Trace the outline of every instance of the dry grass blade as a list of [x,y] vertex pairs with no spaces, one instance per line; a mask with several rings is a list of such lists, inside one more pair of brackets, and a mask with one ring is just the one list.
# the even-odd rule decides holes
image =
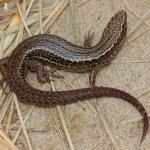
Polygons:
[[74,43],[78,44],[76,45],[81,45],[81,41],[80,36],[81,38],[80,34],[81,36],[80,27],[77,21],[78,15],[78,11],[77,7],[76,0],[69,0],[70,19],[73,33],[74,35],[73,34],[74,38]]
[[[6,50],[11,44],[14,40],[16,36],[16,33],[12,33],[14,34],[11,34],[7,36],[6,37],[3,43],[3,49]],[[4,56],[3,55],[3,57],[4,57]]]
[[24,18],[22,13],[20,7],[19,3],[17,1],[16,5],[20,15],[23,23],[26,30],[30,37],[31,35],[32,37],[32,35],[25,20],[25,18]]
[[26,20],[32,7],[35,0],[31,0],[31,1],[26,11],[25,18]]
[[43,29],[42,25],[43,27],[42,18],[42,0],[39,0],[39,18],[40,22],[39,20],[40,24],[40,32],[43,33]]
[[63,116],[61,109],[59,105],[57,105],[57,108],[59,115],[63,128],[65,132],[65,134],[66,136],[71,150],[75,150],[75,148],[74,148],[72,140],[68,129]]
[[23,120],[23,119],[20,108],[19,107],[19,106],[16,95],[14,93],[13,95],[14,99],[16,108],[17,109],[17,113],[22,127],[23,132],[25,136],[26,140],[28,144],[29,150],[33,150],[31,144],[30,140],[28,136],[27,130],[26,129],[25,124]]
[[[65,143],[64,142],[62,133],[59,127],[63,125],[61,124],[59,124],[54,114],[53,110],[51,110],[52,116],[53,114],[54,121],[57,127],[56,129],[58,129],[59,135],[60,135],[62,144],[63,150],[65,149]],[[54,132],[50,135],[52,135],[56,132]]]
[[[30,109],[25,117],[26,118],[23,120],[25,124],[27,121],[27,120],[35,107],[35,105],[33,105]],[[12,141],[14,142],[12,143],[16,143],[16,142],[20,134],[22,128],[20,127],[16,133],[15,136]]]
[[115,60],[111,63],[114,64],[123,64],[130,63],[130,64],[134,63],[132,64],[137,63],[150,63],[150,60],[144,60],[140,61],[142,60],[129,61],[117,60]]
[[141,36],[142,36],[142,34],[146,33],[150,28],[149,27],[147,28],[143,31],[134,37],[131,37],[133,38],[129,40],[129,44],[130,43],[134,41]]
[[[128,0],[125,0],[123,1],[126,6],[131,13],[138,18],[141,19],[141,17],[132,7],[131,9],[131,4],[130,6]],[[147,21],[143,20],[144,23],[149,27],[150,27],[150,25]]]
[[[56,4],[57,3],[57,5],[55,5],[55,7],[51,14],[43,21],[43,25],[44,31],[45,33],[48,29],[51,24],[52,25],[56,19],[61,13],[67,5],[68,3],[64,0],[63,0],[59,2],[57,0]],[[39,34],[40,33],[40,29],[36,31],[35,35]],[[48,22],[50,25],[49,26],[47,26]]]
[[0,118],[0,123],[1,125],[4,118],[4,116],[5,116],[9,106],[10,106],[12,98],[11,96],[9,97],[8,98],[4,105],[2,111],[1,109]]
[[12,99],[10,109],[7,122],[6,129],[6,133],[7,135],[10,129],[12,119],[14,107],[14,101]]
[[128,0],[124,0],[124,3],[130,12],[135,16],[140,19],[138,23],[138,24],[135,25],[135,27],[133,27],[133,29],[129,32],[128,37],[129,37],[133,34],[136,29],[141,23],[142,22],[146,24],[147,26],[147,28],[142,32],[137,35],[137,36],[130,39],[129,42],[130,43],[134,41],[139,37],[150,29],[150,24],[145,20],[144,19],[147,14],[148,14],[149,10],[141,17],[132,7],[131,9],[131,4],[130,6]]
[[113,12],[115,12],[115,4],[114,0],[111,0],[111,1]]
[[[43,27],[45,33],[53,24],[56,20],[61,14],[63,11],[68,5],[69,4],[68,1],[64,0],[60,0],[62,1],[56,1],[54,5],[53,11],[51,13],[43,22]],[[82,1],[77,5],[78,7],[87,2],[88,1],[90,0],[84,0]],[[36,31],[34,35],[36,35],[40,33],[40,29]]]
[[101,139],[102,140],[97,143],[91,146],[88,150],[92,150],[97,149],[98,145],[100,145],[102,142],[103,141],[105,140],[107,136],[105,136]]
[[12,142],[2,131],[1,129],[0,131],[0,135],[4,140],[5,138],[5,140],[9,145],[11,149],[9,150],[18,150],[18,149]]
[[[129,119],[123,120],[123,121],[118,124],[120,125],[116,125],[118,126],[115,128],[117,128],[122,125],[124,125],[135,122],[139,122],[144,118],[141,116],[136,116],[138,117],[134,117]],[[148,114],[148,117],[150,117],[150,114]]]
[[2,53],[1,51],[0,55],[0,59],[3,58],[4,46],[3,42],[4,44],[4,32],[1,36],[1,38],[0,45]]
[[84,4],[90,0],[80,0],[77,5],[78,7]]
[[[71,150],[75,150],[75,149],[72,142],[70,134],[67,128],[67,126],[65,122],[65,120],[62,113],[61,109],[59,105],[57,105],[57,108],[61,122],[66,136],[67,138],[67,140]],[[55,91],[55,87],[53,82],[51,81],[52,90]]]
[[136,24],[129,33],[128,32],[127,38],[131,37],[131,36],[134,32],[141,24],[144,18],[150,13],[150,9],[148,9],[140,19],[138,22],[137,24],[136,22]]
[[99,118],[100,116],[100,120],[101,120],[108,135],[111,140],[113,145],[116,150],[120,150],[121,149],[116,139],[115,138],[115,137],[112,130],[111,129],[108,124],[105,118],[103,113],[102,112],[101,106],[99,104],[99,107],[97,107]]
[[[86,101],[89,106],[96,115],[97,113],[100,119],[103,124],[106,131],[111,140],[113,145],[116,150],[120,150],[120,147],[115,138],[113,134],[113,132],[109,126],[105,118],[105,117],[102,112],[101,107],[97,107],[97,111],[96,108],[93,107],[89,101]],[[66,83],[66,82],[63,78],[64,83],[68,85],[72,88],[74,89],[73,85],[69,82],[70,83]]]
[[1,101],[0,102],[0,108],[2,105],[5,101],[5,100],[9,98],[10,94],[9,88],[7,87],[6,89],[7,95],[5,94],[3,90],[2,89],[0,95],[1,93],[0,98]]
[[[49,26],[50,27],[54,22],[61,14],[63,10],[67,7],[68,4],[68,3],[65,2],[67,1],[61,1],[62,5],[63,3],[65,6],[66,7],[61,6],[63,7],[60,7],[60,11],[58,8],[58,12],[54,10],[59,4],[60,6],[59,2],[60,4],[60,1],[56,1],[51,7],[51,9],[48,9],[50,10],[46,12],[48,13],[43,13],[43,19],[45,18],[47,18],[47,19],[43,22],[47,22],[45,24],[49,23],[48,27]],[[37,14],[34,14],[28,17],[27,26],[33,25],[35,23],[39,20],[38,17],[39,14],[35,13]],[[13,33],[17,31],[18,31],[19,26],[17,25],[15,25],[8,29],[6,29],[6,33],[9,34]],[[35,0],[32,0],[27,9],[24,19],[25,20],[27,19],[28,13],[29,13],[32,6]],[[84,4],[88,1],[90,0],[83,0],[78,3],[78,7],[79,7]],[[48,17],[50,13],[54,14],[52,15],[50,15],[51,17],[49,17],[49,20],[47,17]],[[40,29],[39,31],[36,31],[38,32],[34,34],[36,34],[40,33]],[[51,18],[52,16],[53,16],[52,20]],[[55,13],[52,12],[55,11]],[[48,30],[47,28],[46,31]],[[67,4],[66,6],[65,4]]]

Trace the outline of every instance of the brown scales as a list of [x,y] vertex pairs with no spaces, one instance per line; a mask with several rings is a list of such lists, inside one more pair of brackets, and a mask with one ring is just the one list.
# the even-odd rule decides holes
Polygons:
[[[33,36],[25,40],[15,48],[15,49],[9,57],[0,60],[0,70],[2,74],[4,79],[7,83],[12,91],[14,91],[19,99],[20,100],[26,102],[31,102],[37,104],[50,106],[49,105],[54,105],[58,104],[63,105],[75,102],[94,98],[107,97],[113,97],[122,99],[128,102],[134,106],[140,113],[143,117],[144,126],[141,141],[145,138],[149,126],[148,117],[145,109],[141,103],[135,98],[129,94],[125,92],[118,89],[106,87],[95,87],[95,82],[96,76],[99,70],[104,67],[108,65],[114,58],[120,50],[120,48],[123,44],[126,36],[127,25],[127,21],[126,12],[122,10],[118,12],[115,16],[113,16],[107,26],[104,30],[101,40],[98,44],[92,47],[90,43],[92,36],[88,35],[88,36],[85,40],[85,47],[80,47],[73,44],[60,37],[46,34]],[[67,71],[80,72],[91,72],[90,76],[90,80],[91,88],[86,88],[68,91],[57,91],[59,92],[42,91],[34,88],[27,83],[25,79],[27,69],[31,71],[37,72],[38,79],[43,82],[46,82],[48,79],[47,72],[44,70],[43,63],[47,65],[53,66],[59,69],[66,69]]]

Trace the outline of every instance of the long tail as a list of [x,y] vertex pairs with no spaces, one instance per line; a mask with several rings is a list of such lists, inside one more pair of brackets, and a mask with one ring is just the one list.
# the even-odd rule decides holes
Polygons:
[[50,105],[54,105],[58,104],[59,105],[63,105],[76,102],[79,101],[88,100],[93,98],[108,97],[112,97],[119,98],[130,103],[131,104],[136,108],[143,117],[143,121],[144,125],[143,130],[143,134],[141,139],[141,143],[142,142],[146,135],[148,130],[149,125],[147,113],[145,109],[141,103],[134,97],[128,93],[118,89],[106,87],[97,87],[80,89],[68,91],[55,91],[57,92],[42,91],[35,89],[30,86],[27,92],[27,88],[25,93],[24,91],[23,93],[25,94],[20,94],[20,99],[21,99],[26,102],[32,102],[37,104]]
[[[144,125],[143,130],[143,134],[140,143],[142,143],[142,142],[146,136],[148,130],[149,124],[147,113],[145,109],[141,103],[134,97],[128,93],[125,92],[118,89],[105,87],[95,87],[93,88],[81,89],[70,92],[70,94],[67,90],[66,92],[64,90],[64,95],[66,94],[66,100],[64,96],[63,103],[64,102],[65,103],[75,102],[79,100],[91,99],[93,98],[108,97],[112,97],[119,98],[130,103],[131,104],[136,108],[143,117],[143,121]],[[59,104],[59,101],[58,102]]]

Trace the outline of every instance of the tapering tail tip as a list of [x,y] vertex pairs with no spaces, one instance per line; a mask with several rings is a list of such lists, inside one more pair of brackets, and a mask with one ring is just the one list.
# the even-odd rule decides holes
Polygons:
[[141,145],[145,138],[145,136],[142,136],[142,137],[140,141],[140,145]]
[[143,119],[144,125],[143,129],[143,133],[140,143],[140,146],[146,137],[149,126],[149,122],[148,117],[146,111]]

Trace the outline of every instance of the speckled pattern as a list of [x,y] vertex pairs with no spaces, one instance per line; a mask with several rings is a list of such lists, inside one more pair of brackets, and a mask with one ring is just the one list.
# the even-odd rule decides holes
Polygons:
[[74,67],[82,68],[87,71],[89,71],[85,68],[90,68],[92,63],[93,70],[98,63],[98,62],[102,62],[99,64],[105,65],[109,64],[110,61],[119,50],[118,50],[123,43],[126,33],[127,26],[126,13],[123,11],[119,11],[110,21],[104,31],[101,41],[97,45],[86,51],[86,53],[81,53],[83,48],[76,46],[65,40],[59,37],[51,35],[46,34],[34,36],[29,38],[18,45],[9,58],[1,59],[1,70],[6,80],[9,85],[11,90],[15,92],[18,97],[21,101],[34,103],[42,105],[48,105],[50,104],[55,105],[57,104],[62,105],[75,102],[94,98],[105,97],[113,97],[120,98],[130,103],[137,108],[143,117],[144,123],[143,135],[141,141],[145,138],[149,126],[147,114],[144,108],[140,102],[135,98],[129,94],[123,91],[113,88],[103,87],[99,87],[87,88],[69,91],[52,92],[39,90],[32,87],[26,82],[25,77],[25,65],[26,61],[31,58],[33,59],[38,57],[38,59],[49,63],[56,64],[56,66],[62,67],[62,66],[66,69]]
[[[80,72],[77,70],[86,71],[90,71],[94,69],[94,68],[98,66],[101,68],[109,64],[112,59],[118,52],[120,47],[123,43],[125,38],[127,26],[127,19],[125,11],[120,11],[114,16],[113,16],[105,29],[101,40],[97,45],[91,48],[87,49],[77,46],[59,37],[52,35],[45,34],[41,35],[37,35],[29,38],[25,40],[17,46],[10,56],[10,57],[5,59],[4,67],[7,73],[3,74],[8,82],[10,87],[17,95],[21,100],[26,101],[29,99],[40,104],[40,100],[43,103],[47,103],[48,96],[50,100],[51,99],[55,99],[54,100],[54,103],[58,102],[56,100],[57,95],[53,96],[54,98],[51,98],[52,94],[45,93],[40,91],[33,88],[26,82],[25,77],[26,67],[25,65],[28,59],[37,59],[37,57],[39,61],[44,61],[49,64],[58,68],[63,68],[68,71],[72,70],[75,72]],[[65,96],[61,102],[65,102]],[[42,97],[42,92],[45,96]],[[49,103],[53,104],[52,100]],[[4,73],[4,69],[1,69]],[[3,60],[1,60],[2,65]]]
[[[150,96],[149,92],[143,95],[140,94],[148,90],[150,86],[150,77],[149,75],[150,71],[149,59],[150,61],[149,44],[150,30],[143,31],[148,27],[144,22],[149,23],[149,14],[147,14],[145,18],[141,18],[149,8],[149,0],[138,1],[136,0],[128,1],[130,0],[123,1],[117,0],[113,1],[99,0],[91,0],[76,8],[79,12],[77,16],[77,20],[81,30],[79,37],[81,38],[80,45],[83,45],[84,36],[87,35],[88,31],[95,32],[94,43],[98,41],[108,21],[112,15],[119,10],[122,9],[126,10],[128,17],[128,35],[137,24],[138,26],[130,37],[128,36],[125,44],[119,54],[111,64],[99,73],[96,84],[97,86],[114,87],[128,92],[137,97],[146,109],[149,114],[150,112]],[[117,142],[121,150],[149,150],[150,144],[150,131],[147,135],[141,146],[138,145],[141,138],[142,130],[142,121],[140,121],[140,114],[130,104],[118,99],[105,97],[100,99],[94,100],[75,103],[69,105],[61,106],[61,109],[71,136],[73,144],[75,149],[84,150],[115,150],[114,146],[104,127],[105,127],[100,120],[100,113],[95,113],[91,107],[88,106],[89,102],[93,105],[95,109],[100,108],[109,126],[112,131]],[[56,107],[52,108],[34,107],[34,109],[30,115],[25,125],[34,150],[45,150],[49,149],[54,150],[70,150],[69,146],[62,127]],[[45,32],[63,37],[66,39],[75,43],[72,29],[69,7],[66,7],[50,28]],[[87,74],[79,74],[62,71],[57,71],[64,76],[66,82],[73,84],[74,88],[83,88],[89,86]],[[65,84],[63,80],[55,79],[54,78],[56,90],[69,90],[73,88]],[[19,150],[24,150],[27,146],[23,132],[19,136],[18,142],[16,144]],[[28,81],[32,86],[41,89],[41,85],[36,79],[36,74],[29,74]],[[24,119],[32,105],[30,105],[18,102]],[[39,22],[34,26],[30,28],[33,34],[39,27]],[[49,86],[46,90],[50,91]],[[142,24],[138,24],[139,20]],[[139,121],[135,119],[139,117]],[[128,7],[126,1],[129,5]],[[56,121],[58,123],[57,127]],[[46,0],[49,1],[53,0]]]

